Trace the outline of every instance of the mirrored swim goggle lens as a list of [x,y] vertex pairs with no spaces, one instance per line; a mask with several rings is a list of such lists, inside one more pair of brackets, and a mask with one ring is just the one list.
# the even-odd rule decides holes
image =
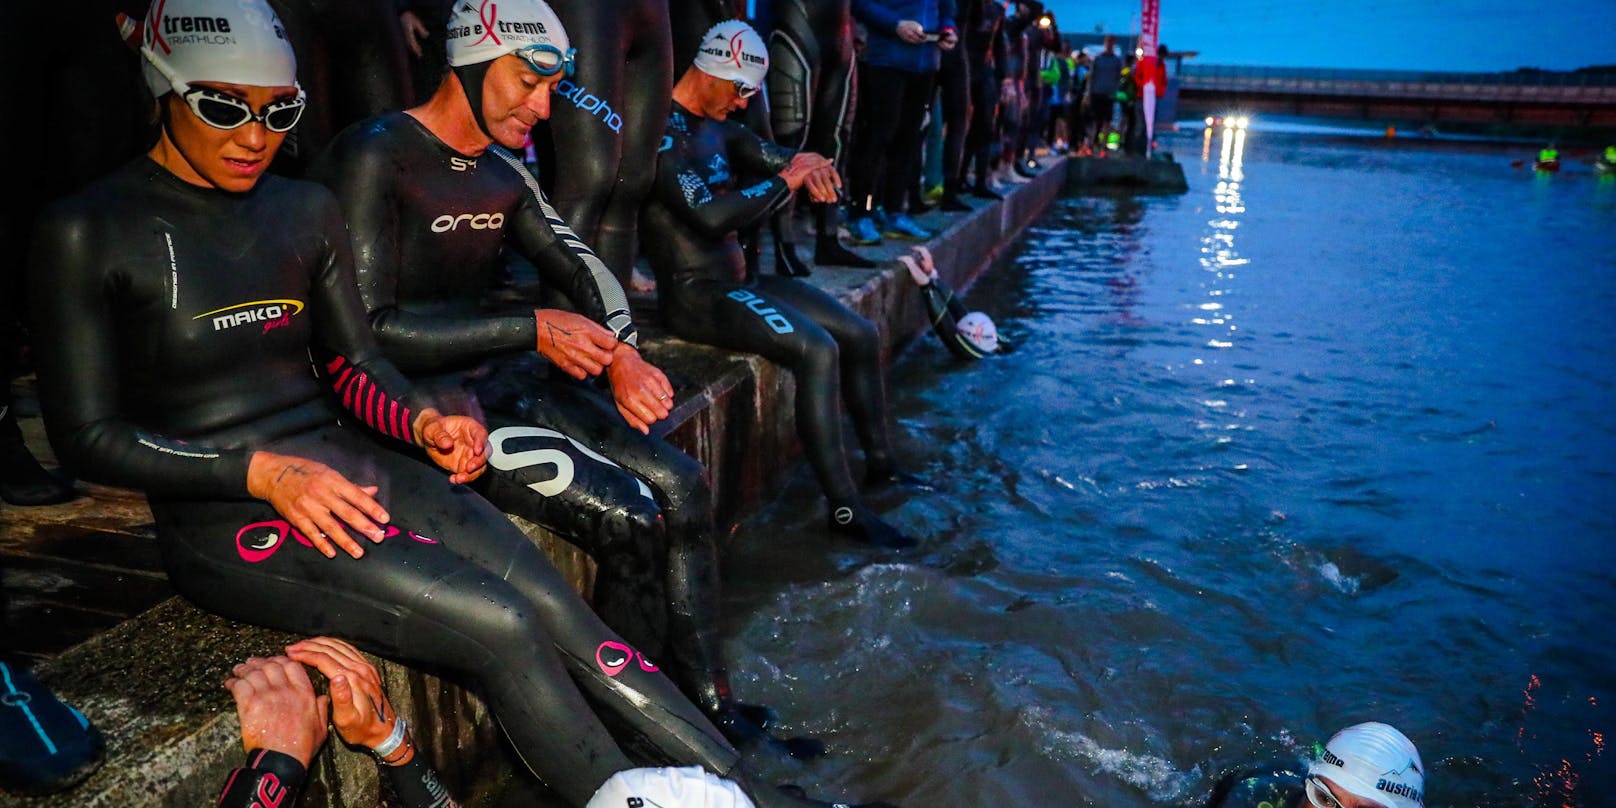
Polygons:
[[747,99],[759,92],[760,87],[749,85],[738,79],[732,81],[737,96],[741,99]]
[[536,44],[517,49],[516,54],[533,70],[541,76],[551,76],[560,73],[568,79],[575,74],[577,48],[569,48],[564,52],[554,46],[546,44]]
[[306,105],[306,96],[300,88],[297,97],[271,102],[255,113],[247,103],[241,99],[215,90],[201,87],[190,87],[182,96],[193,111],[202,121],[215,128],[228,130],[237,128],[251,121],[261,122],[267,130],[277,133],[287,132],[297,124]]

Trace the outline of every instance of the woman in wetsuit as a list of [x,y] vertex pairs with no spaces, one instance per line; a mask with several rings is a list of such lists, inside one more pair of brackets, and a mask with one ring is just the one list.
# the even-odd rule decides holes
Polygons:
[[677,85],[652,194],[643,217],[648,236],[662,247],[648,255],[657,277],[662,316],[671,330],[682,338],[761,355],[790,369],[797,383],[796,418],[804,450],[831,503],[830,529],[881,546],[905,546],[914,544],[864,506],[850,471],[841,433],[840,406],[844,394],[866,457],[866,481],[876,485],[899,478],[886,426],[886,408],[876,327],[818,288],[794,278],[761,275],[748,281],[736,232],[773,214],[795,190],[807,183],[816,199],[834,198],[839,178],[830,162],[817,154],[795,152],[762,139],[739,123],[725,119],[759,90],[768,66],[767,51],[758,35],[742,22],[728,20],[704,34],[694,63]]
[[[495,505],[554,531],[596,559],[595,604],[604,622],[654,659],[733,741],[754,740],[771,712],[734,702],[720,646],[718,563],[711,495],[702,466],[648,430],[672,408],[672,389],[662,372],[641,358],[627,298],[617,279],[549,204],[532,175],[510,150],[526,135],[499,118],[509,109],[542,120],[544,108],[527,108],[521,82],[536,78],[537,98],[554,109],[565,101],[544,91],[575,75],[571,61],[560,57],[553,72],[489,75],[492,61],[527,48],[546,48],[563,56],[574,51],[567,26],[540,0],[504,0],[487,15],[511,28],[498,43],[457,36],[447,48],[452,72],[423,106],[364,121],[344,131],[318,163],[315,175],[335,191],[354,239],[356,272],[373,331],[386,356],[415,382],[442,392],[438,399],[484,414],[491,429],[491,470],[474,485]],[[503,270],[506,247],[524,256],[582,315],[551,309],[489,313],[481,304]],[[549,334],[569,331],[592,339],[581,357],[560,350]],[[612,396],[549,372],[550,363],[576,378],[606,376]],[[475,7],[461,5],[449,20],[451,31],[482,23]]]
[[[479,689],[525,763],[572,805],[582,805],[611,775],[633,766],[584,700],[584,690],[662,757],[734,778],[739,755],[654,665],[596,618],[537,549],[492,506],[421,463],[375,448],[357,425],[424,448],[457,484],[475,478],[485,461],[485,432],[470,417],[441,415],[421,402],[375,348],[354,281],[349,240],[334,197],[318,186],[263,174],[302,106],[292,52],[264,0],[159,0],[145,33],[146,77],[162,112],[163,133],[151,152],[51,209],[42,219],[30,271],[54,277],[32,289],[42,343],[39,373],[47,427],[60,457],[86,477],[147,492],[169,580],[186,599],[226,617],[287,631],[340,636],[375,653],[438,670]],[[806,804],[773,789],[748,787],[758,806]],[[340,426],[321,393],[328,384],[356,426]]]

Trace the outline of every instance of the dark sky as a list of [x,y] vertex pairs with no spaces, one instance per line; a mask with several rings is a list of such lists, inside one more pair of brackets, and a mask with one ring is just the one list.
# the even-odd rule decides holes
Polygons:
[[[1564,0],[1560,2],[1475,0],[1161,0],[1161,38],[1171,49],[1199,51],[1196,62],[1208,64],[1471,71],[1507,71],[1524,66],[1563,70],[1598,64],[1616,64],[1616,0]],[[1047,0],[1063,31],[1093,32],[1097,24],[1109,32],[1130,33],[1137,31],[1140,3],[1136,0]]]

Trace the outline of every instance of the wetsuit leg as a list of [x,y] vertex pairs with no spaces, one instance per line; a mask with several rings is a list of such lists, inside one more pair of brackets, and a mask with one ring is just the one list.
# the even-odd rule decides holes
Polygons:
[[286,176],[300,176],[340,129],[356,121],[409,106],[413,98],[408,55],[398,17],[391,0],[269,0],[297,53],[298,81],[310,99],[301,119],[281,148],[272,169]]
[[527,420],[489,413],[490,469],[472,486],[499,509],[541,525],[588,553],[597,563],[593,605],[605,623],[648,654],[659,653],[666,631],[664,570],[667,562],[667,546],[661,510],[648,489],[632,474],[601,454],[589,450],[549,419]]
[[[758,354],[791,370],[796,383],[795,414],[803,449],[832,507],[832,528],[876,544],[905,545],[914,543],[875,517],[858,499],[858,489],[851,475],[840,423],[840,391],[843,366],[837,338],[831,331],[781,297],[767,291],[785,285],[813,290],[798,280],[769,277],[752,286],[708,280],[690,281],[664,295],[665,320],[679,337],[725,348]],[[854,331],[856,326],[842,322],[851,313],[829,318],[839,331]],[[809,291],[794,296],[818,308]],[[861,368],[867,359],[855,360]]]
[[942,152],[944,197],[950,199],[956,197],[959,189],[957,178],[961,170],[969,106],[970,71],[962,48],[957,48],[944,53],[941,62],[942,67],[938,75],[944,132]]
[[975,180],[972,187],[977,190],[988,190],[987,180],[993,169],[990,157],[990,150],[997,108],[997,86],[991,70],[982,65],[980,70],[973,69],[970,76],[971,98],[971,109],[970,124],[965,146],[965,156],[959,169],[958,182],[963,187],[967,175],[973,165]]
[[[626,425],[605,394],[568,379],[552,378],[538,383],[511,363],[503,363],[500,370],[478,385],[479,399],[491,413],[490,424],[509,416],[521,424],[545,426],[568,436],[564,450],[574,456],[586,450],[609,460],[608,476],[631,489],[610,496],[637,500],[659,510],[658,537],[665,543],[654,586],[641,581],[636,588],[665,596],[664,631],[654,639],[636,640],[637,646],[657,655],[675,680],[707,711],[717,710],[718,688],[712,683],[725,672],[718,633],[720,595],[711,492],[700,464],[665,441],[639,433]],[[524,485],[516,496],[537,499]],[[575,498],[580,495],[567,491],[552,499]],[[583,461],[599,468],[602,462],[586,456]],[[594,499],[584,495],[586,510]],[[603,585],[597,575],[597,593]]]
[[875,478],[890,476],[896,465],[887,423],[887,403],[882,371],[879,332],[873,323],[849,309],[837,299],[814,285],[782,279],[761,279],[757,285],[759,290],[810,318],[830,333],[837,343],[844,400],[865,454],[868,477]]
[[551,201],[574,231],[596,252],[627,289],[637,246],[637,214],[653,177],[657,150],[670,110],[673,66],[667,3],[648,0],[603,3],[598,0],[558,0],[552,3],[578,50],[576,76],[560,83],[552,100],[550,124],[558,166],[549,179],[554,183]]
[[376,484],[398,531],[379,544],[364,542],[365,557],[328,559],[312,550],[262,502],[153,502],[166,566],[175,588],[198,605],[227,617],[292,632],[341,636],[372,652],[438,670],[481,688],[517,749],[534,772],[574,804],[581,806],[609,775],[630,765],[577,691],[580,686],[642,736],[661,757],[727,774],[735,768],[737,754],[652,663],[595,617],[536,548],[490,504],[466,488],[449,488],[438,473],[403,456],[374,450],[363,439],[329,428],[276,442],[267,448],[324,462],[357,482]]

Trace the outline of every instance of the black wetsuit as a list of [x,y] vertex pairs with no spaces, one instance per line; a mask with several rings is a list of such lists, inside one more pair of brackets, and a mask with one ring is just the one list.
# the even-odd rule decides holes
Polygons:
[[939,278],[935,278],[920,288],[933,330],[949,351],[961,359],[979,359],[987,355],[958,330],[958,322],[969,313],[950,287]]
[[999,87],[1005,76],[1004,72],[1006,40],[1002,30],[1005,16],[1003,7],[995,0],[969,0],[965,3],[966,19],[963,47],[969,67],[971,113],[969,127],[964,148],[965,155],[959,167],[957,181],[962,187],[974,164],[974,190],[983,195],[991,194],[986,182],[994,167],[990,154],[998,108]]
[[[295,758],[271,750],[253,749],[247,753],[244,766],[231,771],[214,808],[262,808],[297,805],[308,771]],[[458,808],[458,804],[439,781],[437,773],[426,761],[423,754],[417,753],[409,762],[397,766],[377,765],[383,803],[391,808]]]
[[623,285],[627,286],[636,255],[638,216],[652,179],[656,146],[667,111],[674,75],[668,3],[663,0],[554,0],[550,3],[566,27],[572,45],[577,48],[577,73],[559,82],[552,97],[549,123],[535,130],[535,136],[553,135],[553,153],[541,158],[557,209],[586,244],[594,245]]
[[[853,27],[850,0],[765,0],[758,4],[758,29],[768,40],[770,67],[765,79],[773,140],[793,149],[810,151],[828,157],[845,177],[847,146],[851,141],[857,95]],[[873,268],[874,263],[841,247],[837,239],[840,206],[828,202],[814,205],[816,224],[815,263]],[[789,206],[779,217],[783,230],[789,230]]]
[[282,146],[273,167],[280,174],[299,177],[336,133],[355,121],[411,105],[415,96],[404,35],[394,0],[269,0],[297,53],[297,78],[309,99],[303,115]]
[[1304,775],[1298,771],[1295,764],[1277,762],[1266,766],[1249,769],[1222,777],[1216,786],[1205,808],[1307,808],[1309,802],[1305,796]]
[[[184,597],[220,615],[298,634],[340,636],[371,652],[439,671],[480,689],[516,748],[538,775],[574,804],[581,805],[608,776],[631,765],[582,698],[581,686],[667,757],[727,774],[737,754],[656,667],[597,619],[536,547],[488,502],[421,463],[377,448],[360,429],[338,425],[321,388],[329,384],[354,419],[390,436],[407,438],[418,401],[375,346],[352,272],[349,241],[334,197],[316,185],[265,176],[250,193],[234,194],[188,185],[144,156],[46,213],[36,238],[30,271],[53,279],[31,290],[39,330],[41,399],[53,444],[63,461],[87,478],[147,492],[169,580]],[[366,543],[363,559],[323,557],[269,505],[246,491],[247,462],[256,449],[323,462],[359,485],[376,485],[392,520],[382,543]]]
[[757,277],[748,282],[736,231],[771,215],[792,193],[778,172],[788,165],[795,152],[762,139],[736,121],[715,121],[694,115],[675,102],[663,143],[652,196],[643,216],[647,234],[660,247],[647,255],[656,274],[662,315],[671,331],[686,339],[761,355],[792,370],[797,384],[796,419],[804,450],[832,506],[833,527],[883,543],[903,540],[860,504],[843,443],[839,417],[843,391],[865,454],[869,478],[890,478],[895,464],[885,423],[886,405],[881,373],[879,336],[874,325],[819,288],[792,278]]
[[[480,304],[503,268],[503,248],[509,243],[535,265],[545,282],[626,343],[638,343],[622,286],[546,202],[531,174],[512,154],[496,146],[473,158],[453,150],[408,114],[396,113],[361,123],[342,133],[319,163],[317,174],[336,191],[354,241],[359,288],[379,343],[389,358],[412,378],[476,401],[491,427],[492,466],[475,487],[494,504],[555,531],[597,559],[596,606],[606,623],[667,665],[670,674],[710,713],[729,695],[719,644],[717,562],[710,492],[700,465],[665,441],[643,435],[626,424],[607,398],[547,368],[536,352],[538,333],[531,308],[512,314],[485,311]],[[444,400],[441,410],[464,410],[466,405]]]

